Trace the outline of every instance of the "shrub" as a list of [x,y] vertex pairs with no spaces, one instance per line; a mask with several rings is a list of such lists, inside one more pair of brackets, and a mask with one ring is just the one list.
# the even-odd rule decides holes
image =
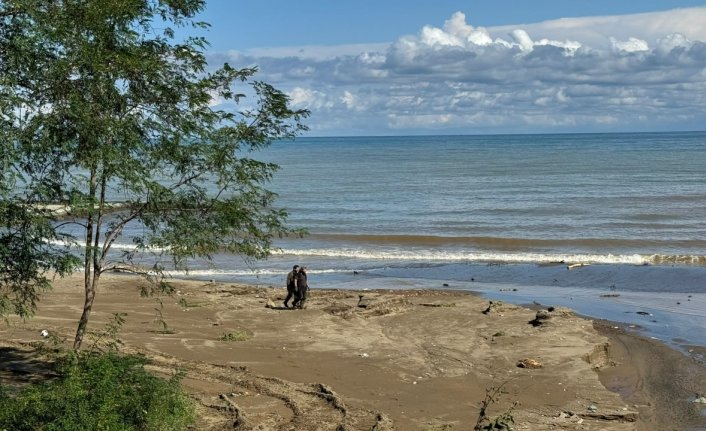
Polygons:
[[100,430],[111,431],[145,431],[182,430],[194,421],[194,408],[190,400],[181,390],[180,381],[182,376],[179,372],[167,380],[148,373],[144,368],[147,360],[138,356],[120,356],[113,352],[101,354],[71,352],[57,362],[58,378],[27,387],[13,397],[0,388],[0,430],[86,431]]

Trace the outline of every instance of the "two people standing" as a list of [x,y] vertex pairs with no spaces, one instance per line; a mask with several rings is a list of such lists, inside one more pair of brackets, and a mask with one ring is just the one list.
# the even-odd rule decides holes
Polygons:
[[288,272],[286,284],[288,294],[284,301],[285,308],[289,308],[289,300],[295,297],[291,307],[302,309],[304,308],[308,293],[307,268],[298,265],[294,265],[292,271]]

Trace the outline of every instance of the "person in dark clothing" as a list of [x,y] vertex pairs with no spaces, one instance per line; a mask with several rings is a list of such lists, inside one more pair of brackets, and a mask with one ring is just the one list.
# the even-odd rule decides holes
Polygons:
[[305,307],[305,303],[308,296],[308,291],[307,268],[302,266],[296,274],[296,284],[297,290],[295,293],[295,299],[292,307],[302,309]]
[[299,265],[294,265],[292,270],[288,273],[286,282],[287,294],[286,299],[285,297],[284,304],[285,308],[289,308],[288,302],[292,297],[296,298],[297,286],[297,275],[300,269]]

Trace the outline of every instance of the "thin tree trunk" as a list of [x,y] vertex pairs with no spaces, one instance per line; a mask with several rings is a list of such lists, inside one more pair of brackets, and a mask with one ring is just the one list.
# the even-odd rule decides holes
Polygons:
[[94,209],[97,185],[97,166],[91,166],[89,192],[89,204],[86,227],[84,267],[84,282],[85,298],[83,311],[77,329],[73,346],[73,350],[79,350],[85,333],[95,296],[95,284],[96,278],[92,276],[95,250],[93,246],[94,216]]

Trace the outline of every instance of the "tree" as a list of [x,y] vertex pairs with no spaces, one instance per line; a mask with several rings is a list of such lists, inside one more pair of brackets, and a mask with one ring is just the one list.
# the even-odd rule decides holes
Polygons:
[[[100,276],[107,271],[129,271],[144,275],[155,289],[170,290],[164,274],[167,263],[184,270],[192,257],[211,258],[215,252],[226,251],[251,259],[265,258],[270,252],[274,237],[300,233],[285,226],[287,212],[274,206],[275,194],[264,188],[279,166],[254,160],[250,153],[278,139],[292,138],[307,129],[302,123],[309,111],[290,109],[288,96],[266,83],[252,80],[257,68],[234,69],[227,64],[211,71],[205,59],[206,39],[196,36],[177,38],[176,29],[201,29],[208,26],[194,18],[205,6],[202,0],[0,0],[0,104],[3,177],[0,186],[2,225],[0,232],[0,312],[31,315],[39,292],[49,287],[53,274],[66,275],[79,260],[84,273],[85,302],[73,345],[79,350],[86,329]],[[120,253],[113,251],[116,240],[126,234],[126,226],[139,223],[141,230],[131,238],[133,247]],[[213,108],[214,99],[243,106],[238,113]],[[62,204],[69,214],[60,214],[50,204]]]

